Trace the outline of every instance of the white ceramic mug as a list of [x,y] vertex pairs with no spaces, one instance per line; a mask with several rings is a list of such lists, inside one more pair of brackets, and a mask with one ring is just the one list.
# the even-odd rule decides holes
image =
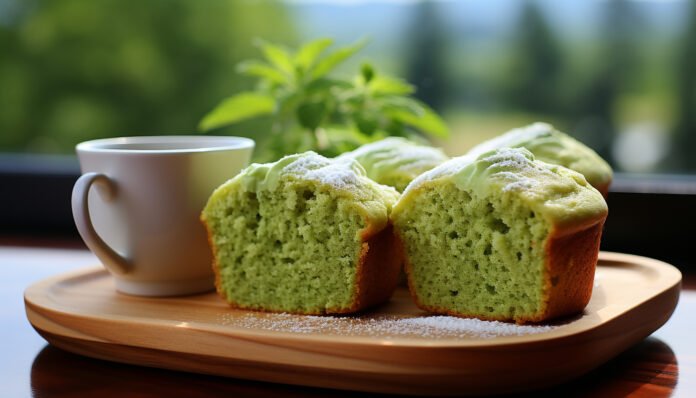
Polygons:
[[214,276],[211,265],[212,257],[205,230],[199,219],[202,210],[214,189],[236,174],[248,164],[254,145],[251,139],[236,137],[191,136],[154,136],[150,137],[130,137],[94,140],[78,144],[76,149],[83,174],[75,184],[72,195],[72,211],[77,228],[84,241],[114,276],[117,290],[128,294],[151,296],[185,295],[210,290],[214,287]]

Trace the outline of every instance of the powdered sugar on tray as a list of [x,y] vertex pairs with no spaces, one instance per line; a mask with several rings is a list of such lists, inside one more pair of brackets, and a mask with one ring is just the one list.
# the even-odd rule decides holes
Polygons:
[[225,314],[219,320],[221,324],[249,329],[302,334],[313,334],[318,333],[330,335],[349,336],[366,336],[383,338],[404,337],[419,337],[431,339],[446,338],[462,338],[491,339],[499,337],[529,335],[549,332],[557,327],[538,325],[519,325],[494,321],[484,321],[476,319],[467,319],[448,316],[428,316],[407,318],[391,316],[361,316],[357,317],[315,316],[307,316],[287,314],[248,313],[246,314]]

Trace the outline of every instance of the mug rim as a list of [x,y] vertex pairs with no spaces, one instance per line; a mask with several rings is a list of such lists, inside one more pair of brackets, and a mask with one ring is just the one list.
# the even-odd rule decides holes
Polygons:
[[[255,144],[254,140],[245,137],[231,136],[185,135],[160,135],[158,136],[129,136],[97,139],[82,142],[76,145],[76,152],[83,152],[111,153],[126,154],[174,154],[208,152],[232,150],[238,150],[254,148]],[[198,143],[198,145],[187,148],[138,149],[127,148],[128,145],[167,144],[189,144]],[[127,146],[125,147],[109,147],[111,146]]]

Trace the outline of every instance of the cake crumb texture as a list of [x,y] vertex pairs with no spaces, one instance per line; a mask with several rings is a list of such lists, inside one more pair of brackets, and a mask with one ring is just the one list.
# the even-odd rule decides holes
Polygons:
[[360,165],[354,161],[334,161],[310,152],[304,154],[288,156],[272,164],[253,164],[214,192],[202,214],[214,252],[218,292],[235,307],[260,310],[317,314],[355,311],[388,299],[395,284],[398,265],[391,248],[392,236],[388,216],[398,195],[392,188],[381,186],[368,179]]
[[470,155],[453,159],[419,177],[407,188],[392,213],[395,230],[406,254],[406,269],[411,291],[420,307],[434,313],[477,317],[482,319],[524,322],[535,322],[578,311],[587,304],[591,290],[602,225],[607,213],[606,203],[599,192],[588,184],[582,175],[566,168],[539,161],[525,148],[502,148],[475,157]]

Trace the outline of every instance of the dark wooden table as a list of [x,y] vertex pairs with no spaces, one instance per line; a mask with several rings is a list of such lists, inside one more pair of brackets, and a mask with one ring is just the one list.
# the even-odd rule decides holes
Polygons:
[[[353,396],[362,394],[265,383],[170,371],[113,363],[75,355],[48,345],[32,328],[24,314],[23,291],[29,285],[41,279],[71,270],[98,264],[96,258],[74,241],[0,238],[0,367],[0,397],[66,397],[113,396],[124,397],[287,396],[294,397]],[[603,396],[612,397],[635,396],[655,397],[668,396],[696,397],[696,275],[684,273],[684,286],[677,309],[668,323],[650,337],[603,366],[576,380],[548,391],[536,392],[530,395],[567,396]]]

